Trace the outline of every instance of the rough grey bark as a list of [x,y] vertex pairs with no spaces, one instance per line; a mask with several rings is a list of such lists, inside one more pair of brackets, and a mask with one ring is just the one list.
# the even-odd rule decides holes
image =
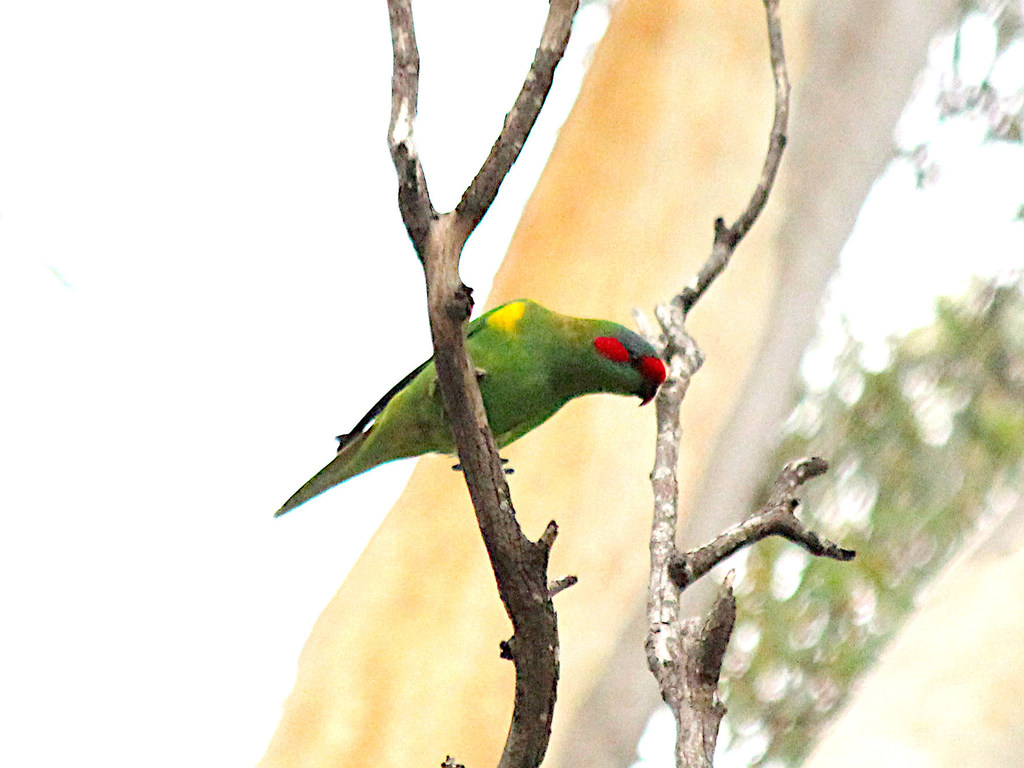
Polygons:
[[691,380],[703,363],[703,355],[685,327],[687,315],[728,265],[736,249],[765,208],[779,168],[787,140],[790,88],[783,44],[778,0],[764,0],[769,52],[775,88],[775,108],[768,148],[758,182],[745,209],[730,227],[718,217],[711,253],[692,282],[670,301],[655,308],[661,331],[654,333],[641,313],[636,313],[642,329],[668,364],[669,375],[656,397],[657,431],[655,464],[650,476],[654,499],[650,543],[650,575],[647,600],[648,630],[645,646],[648,666],[676,720],[676,764],[678,768],[711,768],[720,723],[725,711],[717,691],[722,663],[736,617],[736,605],[732,590],[733,573],[729,574],[706,621],[679,612],[681,592],[737,549],[774,533],[788,536],[820,554],[846,553],[833,545],[823,550],[816,535],[804,528],[792,513],[796,503],[792,491],[815,471],[820,475],[828,464],[817,459],[806,472],[788,471],[796,483],[785,482],[772,508],[719,536],[713,543],[683,554],[676,547],[679,502],[678,467],[681,436],[680,409]]
[[[464,244],[493,201],[504,178],[515,161],[541,109],[552,82],[554,71],[564,52],[579,0],[552,0],[534,63],[491,151],[454,211],[442,214],[434,209],[413,138],[418,96],[419,61],[410,0],[388,0],[394,56],[391,117],[388,142],[398,178],[398,202],[402,217],[425,274],[434,359],[444,406],[502,602],[513,625],[514,637],[502,644],[501,655],[515,662],[516,676],[514,712],[498,768],[535,768],[543,760],[549,740],[558,676],[558,633],[547,575],[548,556],[558,530],[553,520],[536,543],[526,538],[516,519],[495,440],[488,423],[476,376],[465,349],[463,326],[472,308],[471,290],[460,281],[458,266]],[[458,765],[450,756],[445,765]]]

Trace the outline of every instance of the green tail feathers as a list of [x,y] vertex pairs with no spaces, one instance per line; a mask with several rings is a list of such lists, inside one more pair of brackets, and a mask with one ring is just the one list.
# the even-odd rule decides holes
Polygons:
[[294,493],[274,515],[275,518],[281,516],[328,489],[370,468],[361,454],[361,450],[366,442],[369,432],[364,432],[353,439],[340,450],[335,458]]

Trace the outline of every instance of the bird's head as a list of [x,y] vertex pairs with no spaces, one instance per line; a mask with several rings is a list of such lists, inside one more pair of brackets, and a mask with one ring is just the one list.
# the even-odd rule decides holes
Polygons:
[[624,393],[634,394],[641,398],[641,405],[645,405],[652,400],[666,377],[666,367],[650,343],[637,334],[619,325],[612,334],[596,336],[593,340],[593,347],[599,359],[599,364],[607,368],[611,363],[610,371]]

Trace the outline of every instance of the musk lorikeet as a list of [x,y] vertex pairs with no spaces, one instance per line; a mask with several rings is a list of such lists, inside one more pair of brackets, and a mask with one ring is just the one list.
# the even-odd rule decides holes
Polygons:
[[[665,366],[651,345],[636,333],[611,321],[570,317],[553,312],[530,300],[518,299],[491,310],[466,326],[466,346],[470,359],[478,371],[479,385],[491,428],[500,447],[504,447],[547,420],[567,402],[580,395],[603,392],[640,397],[643,405],[653,398],[666,375]],[[432,452],[453,454],[455,450],[445,414],[433,359],[422,363],[380,399],[349,433],[339,437],[338,455],[288,499],[275,516],[282,515],[337,484],[385,462]]]

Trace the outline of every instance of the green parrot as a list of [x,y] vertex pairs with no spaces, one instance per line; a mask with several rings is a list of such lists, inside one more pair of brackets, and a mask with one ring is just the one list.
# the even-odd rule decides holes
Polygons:
[[[553,312],[529,299],[518,299],[491,310],[466,326],[466,348],[477,373],[484,405],[498,446],[503,448],[547,420],[567,402],[580,395],[604,392],[641,397],[641,406],[652,399],[666,376],[665,366],[652,346],[636,333],[612,321],[570,317]],[[338,455],[286,501],[274,516],[280,516],[341,482],[388,461],[430,453],[455,454],[453,440],[446,418],[432,358],[421,364],[384,395],[348,434],[339,436]]]

